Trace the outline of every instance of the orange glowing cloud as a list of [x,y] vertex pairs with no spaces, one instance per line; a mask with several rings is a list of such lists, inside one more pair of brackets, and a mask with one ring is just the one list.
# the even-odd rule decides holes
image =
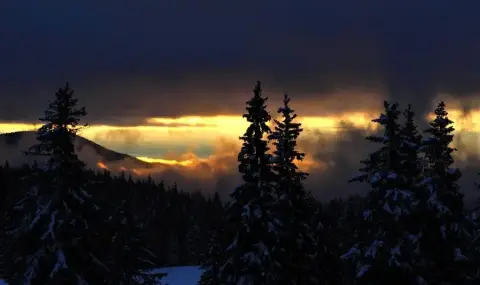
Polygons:
[[37,129],[41,127],[41,124],[37,124],[17,123],[0,123],[0,133],[6,133],[22,131],[34,131],[39,130]]
[[[471,132],[480,133],[480,110],[473,110],[467,113],[460,110],[447,110],[449,119],[453,121],[453,126],[457,132]],[[428,121],[435,119],[435,115],[433,112],[426,116]]]
[[[144,125],[129,126],[93,125],[80,131],[79,135],[115,151],[133,154],[139,160],[150,163],[153,167],[144,169],[137,166],[131,167],[109,163],[102,161],[97,163],[97,167],[114,171],[130,171],[139,175],[163,172],[167,167],[179,170],[189,175],[201,177],[214,177],[218,171],[225,172],[236,172],[236,157],[241,144],[238,138],[244,133],[249,124],[245,119],[239,116],[187,116],[176,118],[165,118],[159,117],[147,118]],[[320,136],[325,140],[331,140],[342,134],[347,126],[359,130],[370,132],[377,130],[378,125],[370,121],[379,115],[380,110],[349,112],[319,116],[299,116],[298,119],[305,131],[299,141],[299,150],[308,153],[304,161],[297,163],[302,170],[317,169],[321,170],[330,167],[331,162],[319,161],[309,154],[325,150],[319,149],[318,142],[315,138]],[[473,110],[466,114],[459,109],[449,108],[449,117],[455,121],[456,135],[456,144],[468,149],[469,155],[477,153],[478,138],[465,135],[480,132],[480,110]],[[0,133],[16,131],[33,130],[39,128],[39,124],[5,123],[0,123]],[[210,146],[210,150],[206,153],[200,154],[195,147],[201,144]],[[156,154],[152,146],[165,150],[160,154]],[[124,145],[130,140],[135,140],[127,150]],[[429,120],[433,118],[431,114],[425,119]],[[329,151],[337,151],[333,146]],[[174,150],[173,147],[181,149]]]
[[[447,103],[448,118],[453,121],[454,133],[455,134],[452,146],[459,149],[459,151],[453,153],[458,162],[465,162],[468,158],[473,157],[480,158],[480,109],[470,110],[468,113],[458,109],[449,110]],[[426,116],[426,120],[430,121],[434,119],[436,114],[431,113]]]
[[97,164],[97,165],[99,168],[109,170],[109,168],[104,164],[106,163],[101,162],[100,160]]
[[170,160],[158,158],[152,158],[140,156],[135,158],[150,163],[158,163],[170,165],[190,166],[196,165],[194,163],[194,160],[186,160],[182,161],[174,160]]

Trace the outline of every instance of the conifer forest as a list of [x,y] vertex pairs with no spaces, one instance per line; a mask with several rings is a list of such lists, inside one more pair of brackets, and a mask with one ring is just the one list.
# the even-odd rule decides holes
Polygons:
[[297,139],[302,136],[302,125],[297,122],[294,97],[284,94],[282,106],[267,106],[268,99],[262,92],[261,82],[257,82],[244,109],[243,119],[250,125],[239,136],[242,145],[238,152],[238,173],[243,180],[236,188],[223,190],[230,193],[228,199],[221,199],[218,193],[185,192],[176,184],[167,184],[149,177],[144,179],[133,178],[128,172],[117,174],[88,168],[75,152],[74,141],[78,131],[87,126],[88,111],[81,103],[82,94],[78,94],[67,84],[57,90],[45,107],[37,134],[37,143],[24,151],[24,156],[45,156],[45,160],[13,168],[7,160],[0,168],[0,278],[12,285],[58,285],[62,284],[103,285],[164,284],[165,274],[153,271],[160,267],[197,265],[204,269],[198,285],[469,285],[480,284],[480,219],[476,210],[465,206],[463,195],[458,183],[463,174],[454,166],[453,123],[449,118],[448,107],[442,100],[438,103],[427,129],[420,129],[416,124],[414,106],[385,101],[383,111],[371,120],[380,127],[376,133],[365,137],[376,149],[358,162],[359,173],[353,173],[348,185],[354,189],[360,185],[368,186],[369,191],[327,201],[316,199],[303,184],[310,176],[296,165],[310,154],[298,151]]

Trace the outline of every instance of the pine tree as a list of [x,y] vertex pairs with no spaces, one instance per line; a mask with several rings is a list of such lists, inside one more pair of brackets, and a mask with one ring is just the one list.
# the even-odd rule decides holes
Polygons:
[[427,274],[426,281],[430,284],[442,283],[449,284],[464,284],[469,277],[468,269],[472,267],[473,257],[469,256],[468,249],[470,242],[470,236],[464,226],[466,222],[463,201],[463,195],[459,191],[458,180],[461,176],[459,169],[452,167],[453,162],[452,153],[457,150],[449,146],[453,140],[453,122],[448,117],[444,102],[440,102],[435,110],[435,118],[429,122],[429,128],[424,132],[429,135],[423,142],[422,151],[423,149],[427,163],[425,171],[425,178],[421,184],[425,189],[427,198],[423,202],[423,219],[424,229],[421,248],[422,254],[426,259],[426,270]]
[[116,279],[114,284],[123,285],[148,284],[157,285],[166,274],[151,274],[152,270],[158,267],[155,261],[157,257],[147,247],[146,243],[147,239],[147,229],[149,221],[147,217],[140,217],[135,210],[136,193],[134,191],[132,182],[127,182],[128,184],[122,200],[113,217],[114,235],[112,241],[112,246],[111,267],[115,274]]
[[149,234],[149,245],[159,258],[158,261],[161,264],[169,264],[169,254],[170,250],[169,243],[169,232],[168,223],[171,217],[167,212],[167,206],[170,201],[163,182],[160,183],[151,185],[152,186],[149,190],[150,196],[151,197],[150,202],[151,202],[149,211],[152,217],[152,221],[150,225]]
[[243,179],[243,184],[237,187],[231,195],[232,201],[227,210],[227,221],[231,243],[225,250],[226,260],[219,272],[222,284],[242,284],[257,285],[280,284],[277,276],[279,264],[271,257],[277,242],[276,229],[278,225],[275,221],[272,210],[274,203],[273,183],[274,175],[271,168],[271,155],[267,153],[269,149],[265,138],[271,131],[267,124],[271,118],[266,109],[265,103],[267,98],[262,97],[260,83],[257,82],[252,99],[247,102],[247,113],[242,116],[251,124],[240,139],[244,141],[238,157],[239,165],[238,167]]
[[[477,206],[467,212],[466,219],[466,227],[470,235],[469,253],[469,257],[471,261],[469,265],[468,273],[470,278],[478,283],[480,279],[480,214],[479,207]],[[477,189],[480,189],[480,183],[475,183]]]
[[335,199],[324,205],[319,205],[317,212],[315,214],[316,221],[314,231],[318,233],[318,237],[317,248],[325,253],[322,260],[318,265],[328,265],[324,267],[326,284],[354,284],[354,279],[351,274],[355,269],[349,264],[344,262],[339,258],[341,254],[348,250],[348,246],[352,244],[351,240],[356,238],[352,229],[355,229],[355,224],[358,220],[359,215],[352,206],[351,200],[345,201],[341,199]]
[[210,240],[208,244],[208,249],[203,257],[202,264],[202,269],[204,270],[198,283],[198,285],[219,285],[221,284],[219,280],[218,275],[219,269],[221,265],[222,256],[221,251],[221,245],[222,245],[220,240],[219,231],[212,231]]
[[[474,213],[480,214],[480,196],[477,196],[476,201],[474,207],[471,212]],[[474,183],[477,191],[480,191],[480,183],[478,182],[476,182]],[[478,173],[476,174],[480,176],[480,173]]]
[[223,246],[225,243],[225,234],[224,230],[225,226],[225,218],[223,213],[224,209],[218,193],[215,191],[214,197],[208,201],[208,222],[209,220],[208,232],[209,238],[206,251],[201,255],[201,265],[203,272],[197,285],[221,285],[220,281],[218,277],[219,273],[219,269],[222,264],[223,256]]
[[180,253],[180,243],[178,238],[175,233],[171,233],[169,236],[168,243],[168,265],[171,266],[177,266],[179,265]]
[[[312,284],[325,276],[317,276],[320,269],[325,266],[315,268],[314,263],[314,248],[315,244],[313,234],[310,228],[309,220],[313,213],[309,207],[307,199],[307,194],[301,182],[306,179],[308,174],[299,170],[295,163],[304,159],[305,154],[297,150],[297,139],[303,130],[300,123],[294,122],[297,116],[289,105],[290,97],[285,94],[282,107],[276,112],[282,114],[282,121],[275,120],[276,125],[275,130],[268,136],[275,146],[272,168],[277,177],[275,189],[276,198],[275,215],[281,224],[280,245],[275,253],[278,261],[284,266],[280,284]],[[317,254],[324,256],[323,251]]]
[[[424,181],[424,172],[425,158],[420,150],[422,147],[422,134],[419,132],[414,120],[414,113],[411,105],[409,104],[407,109],[404,110],[404,116],[405,120],[400,130],[401,142],[399,150],[401,157],[403,173],[405,174],[406,182],[406,187],[415,193],[416,198],[422,202],[428,198],[422,186],[422,182]],[[420,220],[424,213],[421,208],[416,205],[415,209],[412,213],[414,220]]]
[[31,180],[34,184],[14,207],[16,213],[12,215],[10,226],[7,230],[10,263],[9,270],[9,280],[11,284],[99,284],[108,279],[109,271],[101,259],[105,256],[105,250],[99,239],[99,232],[102,213],[92,199],[91,195],[85,190],[84,163],[79,160],[74,150],[74,141],[77,131],[81,129],[80,118],[86,115],[85,107],[77,108],[77,100],[73,96],[73,91],[68,85],[58,90],[54,101],[50,103],[44,117],[40,119],[44,124],[38,131],[37,136],[38,144],[30,148],[27,154],[47,156],[48,160],[42,170],[35,173]]
[[[1,194],[0,201],[0,225],[4,225],[6,218],[9,214],[9,200],[11,189],[11,181],[12,175],[9,169],[0,166],[0,196]],[[0,279],[6,278],[6,263],[7,265],[5,253],[7,249],[6,246],[6,238],[3,226],[0,229]]]
[[[472,255],[473,261],[473,267],[470,273],[473,280],[480,281],[480,211],[478,206],[473,208],[470,212],[468,216],[468,224],[470,228],[471,236],[471,248],[473,256]],[[480,188],[480,184],[476,183],[479,190]]]
[[402,156],[402,162],[405,175],[408,180],[409,178],[408,184],[412,187],[418,183],[422,176],[423,172],[423,157],[421,157],[419,151],[421,147],[422,140],[422,136],[419,132],[414,120],[414,112],[411,105],[409,104],[407,109],[404,110],[404,114],[405,122],[402,126],[400,130],[401,141],[400,152]]
[[198,265],[199,261],[199,257],[201,254],[200,250],[201,230],[199,225],[197,222],[193,221],[187,232],[186,238],[186,242],[188,257],[188,265]]
[[368,182],[372,189],[367,195],[367,209],[363,212],[364,222],[361,228],[356,229],[358,235],[355,244],[342,257],[355,262],[357,270],[357,284],[415,284],[416,280],[422,277],[414,270],[418,257],[415,252],[418,229],[412,219],[413,206],[416,202],[416,196],[407,183],[408,177],[404,170],[404,159],[400,151],[402,141],[398,117],[400,113],[397,103],[392,105],[385,101],[385,113],[381,114],[379,118],[372,121],[380,124],[383,128],[384,132],[383,136],[367,136],[368,141],[380,143],[382,147],[373,154],[361,179]]

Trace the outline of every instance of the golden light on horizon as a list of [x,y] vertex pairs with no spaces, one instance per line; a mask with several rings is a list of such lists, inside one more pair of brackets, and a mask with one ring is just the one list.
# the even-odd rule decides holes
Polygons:
[[150,170],[148,169],[144,169],[128,168],[123,166],[117,167],[111,167],[104,162],[100,161],[96,163],[98,164],[97,165],[100,169],[104,169],[110,171],[129,172],[139,175],[142,175],[148,172]]
[[[472,110],[469,112],[465,112],[459,109],[455,109],[449,110],[447,107],[448,117],[453,123],[452,125],[454,129],[454,138],[451,146],[460,150],[453,153],[458,162],[465,162],[470,157],[480,158],[480,147],[479,149],[480,141],[480,109]],[[436,115],[432,112],[426,116],[425,121],[431,121],[435,119]]]
[[[182,139],[206,141],[211,141],[220,136],[235,138],[243,134],[248,126],[248,122],[240,116],[185,116],[176,118],[168,118],[154,117],[145,119],[146,125],[119,126],[117,125],[92,125],[80,131],[79,135],[94,141],[99,138],[101,138],[110,132],[124,132],[133,131],[137,132],[147,141],[164,140],[168,137],[169,139],[183,137]],[[377,116],[379,112],[355,112],[341,113],[337,115],[323,116],[298,116],[298,122],[302,123],[302,127],[306,129],[317,129],[327,133],[334,133],[346,126],[351,126],[355,128],[367,130],[374,130],[378,128],[377,124],[370,121]],[[480,132],[480,110],[475,110],[466,114],[460,110],[448,110],[449,116],[454,122],[455,129],[459,131]],[[5,122],[0,124],[0,133],[6,133],[20,131],[31,131],[36,130],[41,126],[40,124],[18,123],[11,123]],[[434,114],[429,114],[425,120],[430,120],[434,118]]]
[[222,115],[220,116],[189,116],[174,118],[169,118],[157,117],[147,118],[145,121],[150,124],[159,124],[170,125],[174,126],[180,124],[192,126],[204,126],[225,127],[229,127],[233,126],[238,127],[238,126],[247,128],[248,122],[240,116],[230,116]]
[[[223,134],[231,134],[237,136],[242,135],[250,123],[240,116],[187,116],[176,118],[162,118],[156,117],[145,119],[148,124],[160,124],[160,127],[167,127],[170,125],[175,128],[201,128],[204,130],[209,130],[214,129]],[[370,121],[377,115],[376,112],[348,112],[333,116],[298,116],[297,120],[304,128],[315,129],[321,129],[326,132],[336,132],[343,127],[343,122],[357,128],[369,130],[376,129],[376,125]],[[281,117],[277,114],[271,118],[281,120]],[[272,127],[273,121],[266,124]]]
[[[199,129],[206,130],[220,130],[224,133],[230,133],[234,132],[238,135],[243,134],[249,123],[245,119],[240,116],[186,116],[175,118],[161,118],[157,117],[145,119],[145,125],[124,126],[112,125],[91,125],[78,133],[85,137],[91,137],[95,134],[100,132],[122,130],[137,130],[143,132],[153,132],[166,133],[173,130],[186,132]],[[359,128],[363,128],[368,127],[372,118],[372,112],[358,112],[354,113],[343,113],[336,116],[314,116],[298,117],[298,121],[308,128],[321,128],[327,131],[333,131],[340,126],[342,122],[347,122]],[[20,131],[28,131],[37,130],[42,124],[14,123],[0,123],[0,133],[4,133]]]
[[[226,171],[236,163],[236,158],[241,142],[238,138],[244,133],[249,123],[240,116],[187,116],[175,118],[147,118],[144,125],[121,126],[115,125],[92,125],[80,131],[80,135],[105,147],[120,152],[130,154],[142,161],[159,165],[147,170],[137,166],[126,167],[119,165],[109,165],[104,162],[98,162],[97,167],[117,171],[128,171],[139,174],[162,171],[166,169],[160,165],[190,169],[200,168],[205,165]],[[299,116],[298,119],[305,131],[299,139],[306,141],[319,135],[316,129],[328,140],[338,133],[342,133],[350,128],[368,131],[376,131],[379,125],[371,122],[380,112],[372,111],[366,112],[349,112],[326,116]],[[462,144],[462,150],[464,154],[472,155],[477,153],[477,140],[472,133],[480,133],[480,109],[465,114],[459,109],[447,110],[456,130],[456,145]],[[0,123],[0,133],[19,131],[31,131],[39,128],[40,124],[17,123]],[[310,156],[311,149],[300,149],[307,153],[306,160],[297,164],[304,170],[329,167],[320,163]],[[196,148],[200,145],[209,146],[208,151],[202,152]],[[220,139],[228,142],[221,147],[217,146]],[[424,119],[431,120],[434,116],[430,114]],[[313,147],[310,143],[304,146]],[[130,143],[131,147],[124,147]],[[129,140],[135,140],[132,144]]]
[[0,123],[0,134],[3,133],[7,133],[23,131],[34,131],[39,130],[37,129],[41,127],[41,124],[37,124],[19,123]]
[[[470,112],[466,113],[460,110],[448,110],[448,118],[453,122],[453,126],[455,129],[455,131],[462,132],[462,131],[473,132],[480,132],[480,110],[473,110]],[[433,113],[431,113],[425,118],[429,121],[433,120],[437,116]]]
[[[133,133],[136,138],[148,142],[154,142],[169,141],[173,143],[182,143],[187,140],[191,142],[195,141],[209,143],[213,143],[219,137],[231,138],[236,139],[244,133],[249,124],[245,119],[240,116],[187,116],[176,118],[149,118],[145,119],[146,125],[121,126],[115,125],[92,125],[79,131],[78,134],[88,139],[107,146],[113,143],[127,133]],[[355,113],[345,113],[334,116],[314,116],[298,117],[298,122],[302,123],[302,127],[306,129],[318,129],[325,133],[335,134],[345,126],[342,122],[359,129],[371,130],[377,127],[369,121],[372,119],[372,112],[357,112]],[[0,123],[0,133],[5,133],[19,131],[31,131],[39,128],[40,124],[14,123]],[[272,127],[273,121],[268,124]]]
[[378,125],[370,121],[378,115],[377,113],[369,112],[355,112],[353,113],[349,113],[341,114],[337,116],[325,116],[321,117],[319,116],[299,117],[298,121],[302,123],[302,127],[307,128],[320,129],[329,132],[336,132],[344,127],[344,125],[350,125],[355,128],[359,129],[368,130],[374,130],[378,129]]
[[153,158],[141,156],[137,156],[136,158],[142,161],[150,163],[158,163],[170,165],[192,166],[195,165],[195,164],[193,160],[183,160],[185,161],[172,160],[157,158]]

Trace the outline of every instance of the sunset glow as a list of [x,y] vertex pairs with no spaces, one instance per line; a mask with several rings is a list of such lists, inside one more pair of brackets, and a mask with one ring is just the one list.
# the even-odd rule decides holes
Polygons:
[[[480,133],[480,110],[475,110],[471,112],[467,113],[463,112],[460,110],[448,110],[448,115],[449,119],[453,121],[453,126],[457,132],[471,132]],[[435,118],[435,114],[431,114],[427,116],[427,120],[432,120]]]
[[41,124],[36,124],[16,123],[0,123],[0,133],[6,133],[22,131],[36,131],[39,127],[40,129]]
[[[145,124],[134,126],[93,125],[80,131],[80,135],[112,150],[132,155],[140,160],[154,165],[185,168],[198,168],[201,164],[225,171],[234,168],[237,153],[241,143],[238,137],[243,134],[248,125],[245,119],[240,116],[186,116],[177,118],[165,118],[157,117],[145,119]],[[378,115],[379,111],[356,112],[344,113],[333,116],[317,116],[297,117],[305,131],[300,140],[300,150],[310,153],[312,144],[303,145],[306,149],[302,149],[302,141],[308,140],[318,136],[320,131],[324,140],[351,128],[368,132],[377,130],[378,126],[370,121]],[[462,159],[469,155],[478,155],[478,134],[480,134],[480,109],[465,113],[457,109],[449,110],[449,117],[453,120],[456,134],[455,146],[461,145],[462,151],[458,156]],[[146,169],[110,164],[100,160],[97,164],[98,168],[116,171],[128,171],[141,175],[165,170],[164,168]],[[0,123],[0,133],[19,131],[30,131],[38,129],[39,124],[14,123]],[[328,163],[317,161],[311,156],[307,155],[305,161],[299,162],[299,167],[306,170],[313,168],[323,169],[329,167]],[[435,115],[431,114],[424,119],[429,120],[433,119]],[[205,147],[199,149],[200,144]]]
[[194,161],[190,160],[180,161],[175,160],[171,160],[156,158],[142,157],[140,156],[135,158],[146,162],[153,163],[158,163],[170,165],[177,165],[186,166],[190,166],[194,165]]
[[104,163],[100,161],[100,162],[97,163],[97,166],[103,169],[104,169],[108,170],[108,168]]

